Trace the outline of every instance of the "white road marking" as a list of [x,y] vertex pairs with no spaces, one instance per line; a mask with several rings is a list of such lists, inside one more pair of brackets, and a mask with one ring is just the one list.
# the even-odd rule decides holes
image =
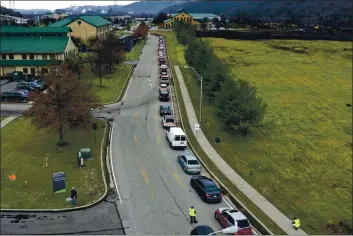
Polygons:
[[132,75],[126,90],[122,100],[123,104],[127,95],[127,93],[129,89],[131,83],[134,77],[134,75]]
[[122,205],[122,201],[120,193],[118,187],[116,180],[114,168],[112,156],[112,141],[114,126],[115,125],[114,122],[111,130],[110,145],[110,156],[111,166],[113,177],[114,183],[116,188],[116,192],[117,191],[120,202]]

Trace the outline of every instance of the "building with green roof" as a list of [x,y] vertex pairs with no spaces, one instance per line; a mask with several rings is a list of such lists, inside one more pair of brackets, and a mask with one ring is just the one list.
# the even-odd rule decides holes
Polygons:
[[106,20],[102,17],[98,16],[76,16],[74,17],[68,17],[61,20],[55,23],[48,25],[48,28],[59,27],[67,27],[71,28],[73,37],[77,37],[83,39],[81,40],[86,40],[92,37],[97,38],[95,37],[104,39],[111,30],[112,28],[112,24],[110,21]]
[[195,28],[199,28],[201,24],[201,21],[206,18],[208,21],[206,24],[210,25],[213,18],[217,18],[220,20],[220,16],[210,13],[189,13],[182,9],[181,9],[176,12],[178,13],[170,14],[171,18],[164,21],[161,25],[162,28],[171,28],[174,22],[182,22],[190,24]]
[[1,25],[0,30],[0,76],[4,76],[15,71],[23,71],[23,73],[28,74],[39,75],[46,72],[49,65],[62,60],[70,54],[78,52],[78,50],[71,38],[71,29],[68,27],[54,27],[50,28],[46,27],[27,27],[7,26]]

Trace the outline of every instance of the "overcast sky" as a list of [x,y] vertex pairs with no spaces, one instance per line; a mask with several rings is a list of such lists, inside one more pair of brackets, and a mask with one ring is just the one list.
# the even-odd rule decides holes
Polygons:
[[[113,1],[14,1],[15,3],[15,9],[47,9],[52,10],[69,7],[72,6],[97,5],[97,6],[114,5],[115,1],[111,0]],[[137,1],[117,1],[117,5],[127,5]],[[5,7],[10,7],[9,1],[5,0],[1,0],[1,5]]]

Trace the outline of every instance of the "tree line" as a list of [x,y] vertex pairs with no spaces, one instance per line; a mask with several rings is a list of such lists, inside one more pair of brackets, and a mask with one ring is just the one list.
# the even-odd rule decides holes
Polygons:
[[175,31],[178,42],[186,46],[185,55],[186,62],[191,66],[202,76],[203,82],[203,92],[209,103],[216,105],[216,114],[222,123],[225,130],[235,134],[246,135],[250,133],[251,129],[259,126],[263,120],[267,106],[260,97],[257,96],[257,92],[255,87],[247,81],[236,78],[231,74],[227,65],[216,56],[210,44],[210,42],[196,37],[194,29],[190,25],[177,22],[173,27]]

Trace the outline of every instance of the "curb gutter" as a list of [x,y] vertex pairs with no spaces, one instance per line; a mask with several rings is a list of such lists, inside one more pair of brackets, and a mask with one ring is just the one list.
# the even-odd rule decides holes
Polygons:
[[132,75],[134,71],[136,66],[134,65],[133,65],[131,70],[128,76],[128,77],[125,82],[122,89],[119,94],[116,100],[112,102],[102,104],[105,105],[110,105],[116,103],[120,101],[128,83],[131,79],[131,75]]
[[[208,167],[203,161],[198,154],[192,145],[190,141],[189,140],[189,145],[192,150],[200,161],[201,163],[204,167],[217,182],[227,191],[230,196],[229,197],[240,205],[245,211],[249,213],[253,219],[255,219],[260,226],[265,230],[268,235],[275,235],[254,215],[235,195],[233,195],[225,185],[219,179]],[[176,91],[176,89],[174,85],[175,96],[178,104],[178,108],[180,116],[180,123],[183,128],[184,126],[180,108],[180,101]],[[173,84],[175,84],[173,73],[171,73]],[[169,59],[167,63],[168,63],[170,70],[172,70],[173,69],[170,67],[170,63]],[[167,46],[166,48],[165,46],[167,57],[168,55]],[[165,45],[167,44],[165,39],[164,38]]]
[[106,139],[106,134],[108,125],[108,121],[102,120],[105,121],[105,129],[103,134],[103,138],[101,144],[101,150],[100,154],[101,158],[101,168],[103,180],[104,181],[105,191],[103,195],[97,200],[90,204],[87,204],[83,206],[71,208],[53,209],[0,209],[1,212],[39,212],[43,213],[58,212],[62,212],[75,211],[89,208],[101,202],[106,196],[108,192],[108,189],[104,167],[103,152],[104,147],[103,146]]

